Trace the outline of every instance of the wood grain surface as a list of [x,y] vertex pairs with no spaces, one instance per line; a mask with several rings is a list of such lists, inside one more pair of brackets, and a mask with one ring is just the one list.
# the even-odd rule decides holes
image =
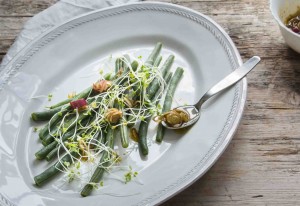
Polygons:
[[[236,134],[226,151],[213,167],[200,179],[188,188],[162,204],[166,206],[231,205],[300,205],[300,83],[300,55],[287,47],[284,42],[277,26],[270,13],[268,0],[163,0],[167,2],[182,5],[208,15],[223,27],[233,40],[244,60],[254,55],[260,56],[262,61],[256,69],[248,75],[248,98],[243,118]],[[57,0],[0,0],[0,60],[5,54],[26,21],[32,16],[53,4]]]

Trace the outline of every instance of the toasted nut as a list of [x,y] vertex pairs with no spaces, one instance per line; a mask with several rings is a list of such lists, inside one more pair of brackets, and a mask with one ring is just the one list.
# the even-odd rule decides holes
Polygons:
[[112,109],[108,109],[108,111],[106,113],[105,117],[108,122],[114,124],[116,124],[122,117],[123,116],[122,111],[119,110],[115,108],[110,108]]
[[104,80],[100,80],[93,84],[93,90],[99,93],[102,93],[108,90],[111,86],[112,85],[110,81]]

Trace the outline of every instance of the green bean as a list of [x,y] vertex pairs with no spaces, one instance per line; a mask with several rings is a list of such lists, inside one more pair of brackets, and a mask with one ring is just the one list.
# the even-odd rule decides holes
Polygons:
[[[147,89],[147,94],[149,99],[152,100],[155,95],[160,87],[159,80],[155,79],[150,83],[150,84]],[[167,73],[170,69],[172,65],[174,60],[174,56],[172,55],[171,54],[165,62],[161,69],[160,68],[163,77],[165,78]],[[155,62],[154,66],[158,66],[160,63],[162,59],[162,55],[155,60]],[[128,119],[129,122],[133,121],[135,117],[133,116],[129,116]],[[129,123],[128,126],[129,128],[134,126],[134,124],[133,123]],[[137,100],[138,97],[136,96],[137,97],[133,100]],[[140,91],[136,92],[139,93],[139,92]]]
[[115,73],[117,74],[119,72],[121,65],[120,66],[121,61],[120,63],[120,58],[117,58],[115,62]]
[[168,72],[169,72],[174,61],[175,57],[174,55],[170,55],[164,63],[162,67],[161,68],[161,73],[164,78]]
[[58,129],[58,127],[54,127],[52,131],[46,135],[42,141],[42,145],[46,146],[54,141],[54,137]]
[[126,74],[129,70],[129,66],[128,66],[127,62],[130,62],[130,58],[129,55],[125,54],[125,55],[121,57],[116,59],[115,66],[115,73],[118,74],[116,73],[121,72],[122,74]]
[[[132,101],[138,101],[143,98],[141,96],[143,95],[141,91],[143,91],[143,87],[145,86],[141,85],[140,88],[141,86],[140,90],[139,88],[135,95],[132,99],[134,100]],[[132,127],[136,124],[134,123],[130,123],[130,122],[134,122],[136,118],[135,115],[129,115],[127,118],[127,122],[129,122],[127,125],[127,127],[131,128]],[[136,114],[135,111],[132,111],[133,114]]]
[[87,98],[91,93],[92,91],[92,87],[90,87],[78,94],[73,98],[67,99],[55,105],[50,106],[50,109],[48,110],[43,111],[39,112],[33,112],[31,115],[32,119],[35,121],[41,121],[50,120],[56,113],[65,111],[69,111],[71,108],[71,106],[69,105],[64,105],[72,101],[83,98]]
[[[116,66],[116,72],[117,70],[119,71],[120,70],[120,71],[121,73],[119,76],[117,75],[116,74],[117,78],[114,83],[116,85],[123,85],[128,79],[127,75],[129,71],[128,68],[130,67],[126,66],[125,67],[125,71],[123,67],[123,63],[125,64],[122,59],[121,61],[120,59],[120,63],[117,65],[115,65],[119,67],[117,68]],[[121,71],[120,68],[121,69],[122,69]]]
[[76,158],[80,157],[79,156],[79,154],[75,152],[71,152],[70,154],[68,153],[63,156],[60,161],[58,161],[50,167],[40,174],[34,177],[35,184],[38,186],[40,186],[48,181],[62,170],[65,168],[63,167],[65,166],[61,165],[67,162],[71,164],[72,164],[73,160],[72,161],[72,156]]
[[[84,111],[82,111],[79,115],[78,119],[76,122],[76,116],[71,117],[71,119],[67,119],[65,124],[65,128],[71,127],[68,129],[72,129],[75,125],[77,121],[78,122],[81,121],[86,117],[88,117],[88,115],[83,115]],[[42,144],[45,146],[51,143],[54,139],[53,134],[52,136],[49,132],[49,130],[42,139]],[[101,96],[99,97],[93,97],[88,99],[87,102],[89,104],[90,104],[94,101],[99,101],[103,98]],[[54,134],[57,132],[60,122],[59,121],[56,125],[51,128],[50,129],[51,133]],[[72,126],[70,125],[73,124]],[[60,114],[59,116],[61,116]]]
[[[158,56],[153,65],[153,67],[158,67],[162,59],[162,56]],[[138,94],[142,93],[141,92],[141,89],[138,88],[138,85],[134,85],[133,88],[134,91]],[[135,69],[132,70],[136,71],[138,64],[137,60],[136,62],[135,60],[136,64],[137,64]],[[139,98],[139,95],[138,95],[133,99],[136,100]]]
[[[49,161],[54,158],[54,157],[57,153],[57,152],[59,149],[58,144],[59,146],[59,142],[55,141],[54,141],[48,145],[40,150],[36,153],[36,157],[38,152],[39,154],[39,152],[50,145],[54,144],[56,146],[52,148],[52,149],[51,151],[49,147],[48,153],[46,153],[46,156],[44,156],[38,155],[42,157],[42,159],[44,158],[48,161]],[[72,130],[67,132],[64,135],[63,133],[62,140],[63,142],[67,140],[67,139],[71,137],[75,134],[75,130],[73,128]],[[83,131],[79,132],[77,132],[76,135],[80,135]],[[40,159],[39,157],[38,159]]]
[[[51,160],[54,152],[52,151],[56,151],[58,150],[58,146],[57,145],[59,144],[58,141],[54,141],[52,142],[41,149],[35,153],[36,158],[38,159],[42,159],[46,158],[47,161]],[[66,141],[68,138],[73,136],[75,132],[75,131],[73,128],[72,130],[65,133],[62,137],[62,141]],[[48,154],[53,153],[50,155]]]
[[42,145],[45,146],[49,145],[50,144],[54,141],[54,137],[57,133],[58,131],[59,125],[55,125],[55,127],[53,127],[49,133],[48,132],[46,136],[44,136],[44,138],[42,140]]
[[[162,59],[162,56],[158,56],[161,50],[162,45],[161,43],[157,43],[157,44],[147,59],[145,63],[145,65],[151,66],[158,67]],[[131,66],[132,66],[133,72],[134,70],[135,72],[138,66],[138,62],[136,61],[134,61]],[[133,89],[137,94],[141,94],[141,88],[140,90],[136,84],[133,88]],[[133,99],[134,100],[138,100],[136,99],[140,98],[140,95],[136,95]],[[130,120],[132,120],[132,118],[134,117],[130,116]],[[133,125],[131,124],[128,126],[132,127]],[[133,68],[133,66],[135,66],[135,68]],[[134,64],[135,64],[137,65],[133,65]]]
[[50,109],[53,109],[61,106],[71,102],[72,101],[79,99],[86,98],[91,94],[93,90],[92,87],[93,86],[91,86],[87,88],[76,95],[75,96],[75,97],[67,99],[64,100],[54,105],[50,106]]
[[[131,67],[134,72],[137,70],[139,64],[138,61],[135,60],[131,63]],[[109,77],[105,78],[107,80],[111,80],[112,81],[117,79],[118,77],[117,73],[113,74],[115,75],[110,74]],[[119,68],[119,65],[118,66]]]
[[[157,43],[157,44],[147,59],[145,63],[145,65],[147,64],[149,66],[158,67],[160,63],[162,60],[162,56],[158,56],[161,50],[162,45],[161,43]],[[133,88],[133,89],[137,94],[141,94],[141,90],[142,91],[136,84]],[[136,95],[133,99],[134,100],[138,100],[136,99],[141,98],[140,95]],[[134,117],[133,116],[129,116],[129,119],[130,121],[133,120]],[[138,66],[138,62],[136,62],[136,69]],[[129,127],[132,127],[133,125],[134,124],[130,124]],[[133,61],[132,65],[134,63]],[[135,68],[134,72],[136,70]]]
[[[127,125],[123,124],[127,122],[126,118],[124,115],[123,117],[120,121],[120,126],[117,127],[117,129],[120,133],[122,146],[123,148],[127,148],[129,144],[128,141],[128,130]],[[128,72],[128,66],[126,66],[126,63],[124,59],[125,57],[123,59],[119,58],[116,61],[116,66],[115,70],[116,74],[118,72],[122,69],[124,69],[123,72]],[[125,107],[121,105],[121,104],[117,104],[115,105],[121,112],[124,108]],[[129,59],[129,56],[128,57]]]
[[[165,97],[164,104],[162,109],[162,113],[164,113],[170,110],[171,108],[173,96],[175,92],[177,86],[182,76],[184,71],[182,68],[178,67],[175,72],[174,76],[172,78]],[[157,142],[161,142],[163,139],[165,131],[165,128],[160,124],[159,123],[157,131],[156,140]]]
[[[122,124],[120,125],[121,139],[122,147],[125,148],[127,148],[129,144],[128,129],[127,125]],[[124,118],[126,118],[125,116]]]
[[[124,114],[122,118],[120,121],[120,125],[117,127],[118,131],[120,131],[121,140],[122,146],[123,148],[127,148],[129,144],[128,129],[128,127],[126,123],[127,123],[127,118]],[[121,111],[125,108],[119,105],[118,107]]]
[[[148,155],[147,135],[148,131],[149,124],[152,118],[152,116],[149,117],[144,120],[146,121],[142,121],[140,124],[138,131],[138,146],[140,150],[143,155]],[[172,76],[172,73],[167,73],[165,79],[166,84],[169,84],[169,82]],[[159,88],[157,88],[156,92],[157,92]]]
[[62,117],[65,113],[66,112],[61,112],[63,113],[56,113],[45,126],[41,129],[40,129],[39,133],[39,137],[42,141],[49,133],[49,127],[51,131],[54,127],[56,125],[59,123]]
[[56,104],[49,106],[50,109],[54,109],[62,106],[66,104],[67,104],[73,100],[70,98],[67,99],[63,100],[60,102]]
[[[67,154],[65,154],[61,160],[61,161],[56,162],[56,163],[46,170],[39,175],[35,176],[34,178],[36,185],[40,186],[41,185],[46,182],[52,177],[59,173],[60,170],[63,170],[63,165],[61,165],[61,163],[68,162],[72,165],[73,161],[69,153]],[[75,152],[71,152],[71,155],[76,158],[80,157],[79,153]],[[68,137],[68,136],[72,136],[69,132],[69,135],[63,137],[63,141],[69,138]],[[79,135],[85,131],[83,130],[78,133]],[[50,152],[54,152],[53,150]],[[56,148],[58,148],[57,146]],[[56,151],[57,153],[57,150]]]
[[36,158],[40,160],[45,158],[49,152],[50,152],[56,148],[58,143],[57,141],[53,141],[53,142],[44,147],[37,152],[35,154]]
[[[69,128],[68,131],[73,128],[74,128],[77,123],[85,119],[86,118],[88,118],[88,115],[83,114],[83,112],[81,112],[78,117],[76,115],[70,118],[72,119],[66,121],[64,125],[65,128]],[[54,134],[58,132],[58,127],[54,127],[54,128],[51,132],[52,134],[49,133],[47,136],[46,135],[42,141],[42,144],[45,146],[49,144],[54,141],[53,133]],[[67,132],[66,130],[65,132]]]
[[145,63],[146,66],[152,66],[160,53],[162,47],[162,43],[160,42],[158,42],[155,47],[152,51],[148,58],[147,59]]
[[[165,76],[164,78],[166,85],[167,86],[168,86],[172,77],[173,73],[172,72],[168,72]],[[153,100],[153,99],[152,98],[152,100]]]
[[39,112],[33,112],[31,115],[32,119],[35,121],[43,121],[50,120],[55,114],[59,112],[63,112],[67,111],[71,109],[71,106],[69,105],[67,106],[61,106],[51,109]]
[[151,116],[145,119],[145,120],[141,122],[138,130],[138,146],[140,150],[143,155],[148,155],[148,151],[147,138],[148,127],[151,120]]
[[42,140],[43,140],[45,136],[49,133],[49,128],[50,122],[47,123],[47,124],[42,127],[39,131],[39,139]]
[[60,147],[56,146],[53,150],[49,152],[45,158],[48,162],[50,161],[56,156],[58,151]]
[[[73,163],[70,154],[68,153],[69,154],[65,154],[61,160],[62,161],[57,161],[56,163],[46,170],[40,174],[34,177],[34,178],[36,185],[40,186],[45,183],[49,180],[54,176],[60,172],[60,170],[63,170],[63,166],[61,163],[67,162],[71,164]],[[80,156],[79,153],[73,152],[71,152],[71,155],[76,158],[77,158]]]
[[[53,129],[55,125],[57,126],[65,114],[71,110],[67,109],[70,107],[65,107],[68,108],[56,113],[50,120],[39,132],[39,136],[42,141],[48,134],[49,136],[49,128],[50,126],[50,131],[53,130]],[[88,105],[89,104],[92,103],[95,99],[96,98],[91,98],[87,100]],[[97,99],[98,100],[100,97],[97,98]]]
[[131,63],[131,67],[134,72],[137,70],[139,63],[135,60]]
[[[158,79],[154,79],[150,84],[148,88],[147,89],[147,94],[149,99],[151,100],[153,98],[160,86],[159,80]],[[169,71],[172,65],[174,60],[174,56],[172,55],[171,54],[165,62],[161,69],[162,78],[163,77],[165,77],[167,72]]]
[[128,54],[125,54],[123,58],[121,58],[122,62],[122,64],[123,72],[127,73],[129,71],[129,67],[128,63],[130,62],[130,58]]
[[45,158],[49,153],[50,152],[55,149],[58,143],[57,141],[54,141],[52,142],[35,153],[35,157],[40,160]]
[[[106,139],[106,135],[107,133],[105,128],[103,132],[101,129],[102,132],[99,131],[97,136],[96,133],[94,137],[91,141],[92,144],[91,144],[90,148],[94,148],[94,144],[98,145],[99,143],[101,144],[105,144]],[[95,152],[99,151],[100,148],[96,148],[95,151]]]
[[[81,196],[85,197],[89,195],[92,192],[93,188],[93,184],[97,183],[101,180],[106,169],[106,168],[110,166],[110,162],[109,159],[110,155],[109,151],[107,151],[105,150],[98,164],[98,166],[94,172],[88,184],[86,185],[85,186],[81,192]],[[114,145],[114,142],[115,130],[114,130],[110,127],[108,127],[107,136],[107,146],[112,149],[113,149]]]
[[159,56],[155,61],[153,65],[153,67],[158,67],[160,64],[162,60],[162,56]]

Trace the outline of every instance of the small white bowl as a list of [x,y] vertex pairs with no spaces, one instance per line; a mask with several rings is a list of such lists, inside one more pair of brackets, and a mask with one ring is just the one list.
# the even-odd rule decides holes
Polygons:
[[273,16],[279,25],[282,35],[286,43],[286,44],[299,53],[300,53],[300,35],[296,33],[295,33],[290,29],[285,26],[285,22],[290,15],[294,14],[299,10],[300,6],[300,0],[270,0],[270,8]]

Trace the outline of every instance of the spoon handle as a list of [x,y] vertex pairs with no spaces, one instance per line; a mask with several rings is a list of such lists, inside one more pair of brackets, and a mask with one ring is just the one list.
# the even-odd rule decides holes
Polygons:
[[260,57],[256,56],[254,56],[247,61],[241,66],[235,70],[219,82],[206,92],[199,101],[195,105],[196,108],[200,110],[201,107],[203,103],[211,97],[215,95],[221,91],[231,86],[240,80],[245,76],[259,63],[260,59]]

